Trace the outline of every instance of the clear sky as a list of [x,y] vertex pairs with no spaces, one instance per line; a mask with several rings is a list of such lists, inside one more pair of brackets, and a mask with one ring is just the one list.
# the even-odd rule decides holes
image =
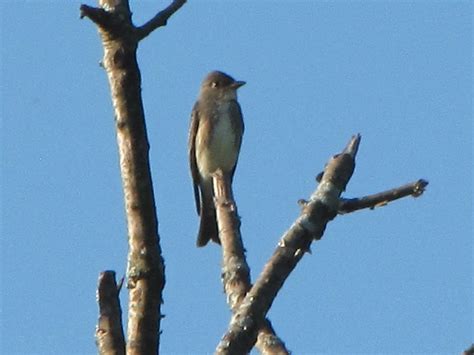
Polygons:
[[[244,1],[189,1],[168,23],[140,44],[139,57],[161,240],[167,266],[162,344],[162,354],[211,353],[227,327],[230,315],[220,281],[220,249],[214,245],[199,250],[194,246],[198,224],[187,160],[187,135],[189,115],[203,77],[216,68],[248,82],[239,92],[246,128],[234,189],[242,221],[242,232],[254,280],[284,232],[299,214],[297,199],[308,197],[315,188],[314,178],[331,155],[342,149],[352,134],[361,133],[362,141],[355,173],[344,196],[360,197],[422,178],[431,181],[425,195],[418,199],[408,198],[378,209],[340,216],[329,225],[322,240],[313,244],[312,255],[306,255],[283,287],[268,315],[276,330],[294,354],[407,353],[458,354],[473,342],[473,210],[472,3],[468,1]],[[97,317],[95,294],[98,272],[110,269],[125,273],[127,247],[122,194],[110,96],[106,76],[99,65],[103,50],[94,24],[80,19],[78,1],[1,1],[1,323],[1,354],[95,354],[94,333]],[[141,24],[167,5],[168,1],[131,1],[135,23]],[[126,292],[122,292],[122,306],[126,312]]]

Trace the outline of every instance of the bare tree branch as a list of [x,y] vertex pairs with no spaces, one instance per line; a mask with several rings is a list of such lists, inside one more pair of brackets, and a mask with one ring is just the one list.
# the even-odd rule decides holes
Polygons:
[[102,355],[118,355],[125,354],[125,343],[121,318],[122,314],[119,297],[119,288],[116,283],[114,271],[105,271],[100,273],[98,283],[97,299],[99,306],[99,318],[96,330],[96,341],[98,349],[98,353]]
[[213,176],[215,198],[216,214],[219,230],[219,237],[221,242],[223,259],[222,264],[222,279],[227,297],[227,301],[232,311],[236,309],[250,288],[250,269],[247,263],[243,244],[240,233],[240,222],[237,211],[237,207],[234,200],[232,190],[227,175],[226,177],[220,169]]
[[381,193],[359,199],[345,200],[340,197],[351,177],[355,167],[355,158],[360,142],[360,135],[355,135],[341,153],[331,158],[322,174],[318,178],[319,184],[309,201],[299,201],[302,208],[302,214],[285,234],[282,238],[277,249],[263,270],[257,281],[247,294],[232,318],[228,330],[217,347],[216,354],[239,354],[248,353],[256,340],[257,332],[273,301],[286,279],[309,248],[312,241],[321,239],[328,222],[334,218],[339,213],[352,211],[363,208],[372,207],[409,195],[416,197],[422,194],[428,182],[423,180]]
[[257,337],[257,332],[263,321],[275,297],[290,273],[301,259],[313,240],[319,240],[322,236],[328,222],[337,215],[340,195],[345,188],[353,172],[355,165],[355,156],[357,152],[360,140],[360,135],[353,137],[342,153],[331,158],[324,170],[321,181],[316,190],[305,205],[300,216],[282,238],[276,250],[264,268],[258,279],[242,301],[240,306],[231,319],[228,330],[217,347],[216,354],[243,354],[248,353],[255,342]]
[[[81,18],[87,17],[97,24],[104,48],[103,66],[108,76],[115,115],[116,130],[127,219],[129,248],[127,272],[129,295],[127,354],[157,353],[159,346],[159,340],[161,316],[162,293],[165,283],[164,262],[159,241],[158,226],[149,160],[149,146],[146,129],[141,93],[141,77],[137,61],[136,54],[139,38],[131,20],[131,13],[128,0],[99,0],[101,8],[95,8],[84,5],[80,6]],[[180,7],[166,9],[162,17],[166,19]]]
[[148,36],[151,32],[160,27],[166,26],[168,19],[186,3],[186,0],[174,0],[168,7],[161,11],[156,15],[149,21],[142,26],[137,28],[137,32],[138,40],[140,40]]
[[421,179],[420,180],[399,187],[375,194],[366,196],[360,198],[346,199],[341,199],[338,211],[341,214],[348,213],[367,208],[373,209],[377,207],[381,207],[387,205],[389,202],[408,196],[418,197],[422,195],[425,190],[425,188],[428,184],[428,181]]
[[[235,312],[251,286],[250,281],[250,269],[246,261],[245,252],[240,232],[240,223],[229,177],[219,169],[214,175],[213,180],[215,197],[216,215],[219,228],[219,236],[221,243],[223,256],[222,267],[222,279],[228,303],[232,311]],[[256,345],[262,354],[289,354],[284,343],[275,333],[269,320],[265,319],[261,327],[258,331],[258,340]]]

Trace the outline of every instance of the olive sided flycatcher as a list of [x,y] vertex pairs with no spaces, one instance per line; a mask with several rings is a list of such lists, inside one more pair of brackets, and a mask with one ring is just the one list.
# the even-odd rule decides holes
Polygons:
[[197,246],[201,247],[207,244],[209,240],[220,243],[216,218],[216,213],[214,205],[213,180],[212,174],[218,169],[222,170],[224,174],[228,174],[231,183],[240,151],[244,126],[240,105],[237,101],[237,89],[246,83],[242,81],[238,81],[223,72],[213,71],[206,76],[201,85],[198,99],[194,106],[192,111],[188,145],[190,168],[194,186],[194,190],[197,212],[200,217],[200,224],[197,241]]

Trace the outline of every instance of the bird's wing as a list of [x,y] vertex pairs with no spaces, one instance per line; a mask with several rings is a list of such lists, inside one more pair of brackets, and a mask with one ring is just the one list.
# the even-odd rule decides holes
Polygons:
[[[239,133],[236,135],[237,139],[235,143],[238,151],[239,151],[242,143],[242,139],[244,131],[244,123],[240,105],[235,99],[230,106],[230,117],[233,117],[232,123],[231,123],[233,127],[235,132]],[[238,157],[237,155],[237,159],[230,176],[232,181],[235,170],[237,165]]]
[[191,116],[191,120],[189,132],[188,145],[188,149],[189,161],[193,183],[195,199],[197,213],[200,215],[200,201],[199,186],[200,178],[196,158],[196,137],[199,125],[199,106],[197,101],[193,108]]

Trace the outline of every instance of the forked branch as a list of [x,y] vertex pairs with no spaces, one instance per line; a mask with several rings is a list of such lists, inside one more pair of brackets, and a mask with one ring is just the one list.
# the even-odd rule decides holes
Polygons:
[[[345,189],[353,173],[355,166],[355,158],[360,142],[360,135],[355,135],[341,153],[331,158],[327,164],[319,180],[319,185],[308,201],[301,201],[302,211],[300,216],[283,236],[270,260],[268,261],[258,279],[242,301],[239,307],[232,316],[227,333],[223,337],[216,350],[216,354],[241,354],[248,353],[256,341],[257,332],[281,287],[293,269],[309,249],[313,240],[319,240],[322,236],[329,221],[336,217],[338,213],[345,211],[343,207],[346,200],[341,200],[340,196]],[[409,195],[420,196],[428,183],[424,180],[420,180],[415,183],[406,185],[401,188],[390,190],[386,192],[361,199],[356,199],[345,207],[347,211],[374,206],[378,203],[389,201]]]
[[220,342],[216,350],[216,354],[244,354],[249,352],[257,338],[257,331],[261,325],[272,303],[287,277],[308,250],[312,241],[320,239],[328,222],[336,216],[340,195],[345,188],[353,172],[355,164],[355,156],[357,152],[360,140],[360,135],[353,137],[342,153],[331,158],[324,171],[320,184],[316,190],[305,204],[301,215],[284,235],[273,255],[264,267],[258,279],[246,295],[239,308],[232,316],[228,330]]

